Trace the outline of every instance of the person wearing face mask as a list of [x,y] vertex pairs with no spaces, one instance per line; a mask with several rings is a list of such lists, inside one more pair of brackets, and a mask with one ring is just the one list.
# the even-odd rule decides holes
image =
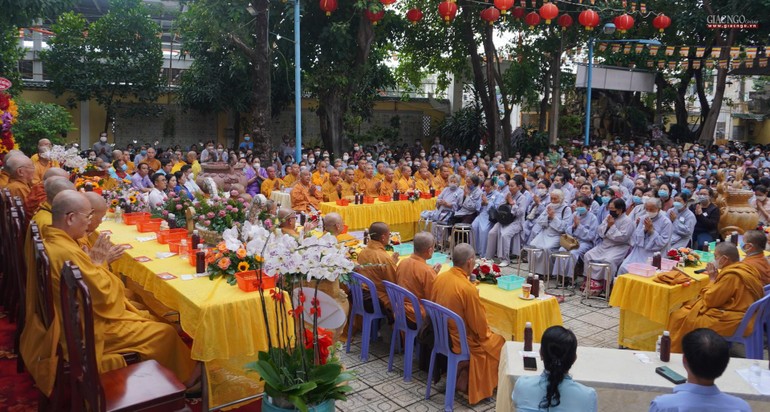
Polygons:
[[213,140],[206,143],[206,148],[201,152],[200,157],[200,162],[203,163],[212,162],[216,162],[220,161],[218,153],[216,149]]
[[572,210],[564,200],[564,192],[560,189],[555,189],[550,192],[551,202],[545,209],[536,219],[533,231],[536,235],[530,242],[530,246],[535,248],[544,249],[545,257],[534,256],[530,256],[530,272],[538,274],[542,276],[547,275],[546,270],[547,267],[546,262],[551,260],[551,253],[557,251],[560,246],[560,236],[567,232],[569,226],[573,224]]
[[111,162],[112,160],[111,153],[112,149],[110,144],[107,141],[107,132],[101,132],[98,142],[94,144],[93,149],[97,156],[102,158],[106,162]]
[[[257,195],[260,191],[261,179],[257,172],[257,167],[248,164],[245,157],[238,161],[243,165],[243,171],[246,177],[247,181],[246,192],[253,197]],[[254,159],[254,164],[259,165],[259,158]],[[269,194],[265,194],[266,197],[269,198]]]
[[689,207],[696,217],[696,223],[693,234],[693,240],[695,245],[701,245],[705,242],[712,242],[719,238],[718,225],[721,213],[718,207],[712,203],[714,192],[711,188],[705,188],[698,189],[696,199],[698,202]]
[[251,140],[251,135],[248,133],[244,133],[243,136],[243,140],[239,145],[239,150],[243,151],[244,153],[249,150],[253,150],[253,146],[254,146],[253,142]]
[[[568,252],[572,255],[572,263],[561,268],[562,260],[555,260],[552,272],[553,275],[563,273],[574,281],[575,266],[580,262],[586,252],[594,247],[596,236],[596,229],[600,225],[595,215],[589,212],[589,205],[593,203],[593,198],[586,196],[579,196],[574,204],[573,209],[572,220],[566,229],[566,233],[579,241],[579,247]],[[564,253],[567,250],[562,247],[559,250]]]
[[[714,261],[707,264],[706,269],[710,282],[706,287],[702,289],[699,295],[679,309],[671,313],[666,329],[670,331],[672,352],[681,352],[681,343],[683,336],[695,329],[702,328],[708,328],[722,336],[731,336],[740,324],[749,306],[759,299],[764,295],[762,283],[757,268],[747,262],[741,262],[737,247],[729,241],[718,244],[714,252]],[[762,327],[755,323],[754,327]]]
[[[436,210],[423,211],[421,214],[422,217],[435,222],[448,222],[460,208],[463,198],[463,191],[459,187],[459,176],[455,175],[451,175],[448,180],[448,187],[438,195],[436,202]],[[443,233],[433,233],[439,242],[442,240]]]
[[479,256],[485,256],[487,248],[488,235],[495,223],[489,221],[489,209],[496,208],[505,200],[505,196],[495,189],[495,184],[492,179],[486,179],[483,184],[482,192],[480,200],[481,206],[478,216],[473,220],[472,227],[473,236],[476,241],[475,250]]
[[754,188],[755,195],[752,203],[756,210],[759,216],[759,221],[762,225],[766,225],[770,224],[770,200],[768,200],[768,188],[763,185],[759,185]]
[[647,200],[644,204],[647,216],[638,219],[633,233],[631,237],[631,243],[632,247],[630,252],[621,265],[618,274],[628,273],[628,265],[632,263],[646,263],[648,258],[651,258],[655,252],[664,252],[668,250],[671,241],[673,228],[671,220],[662,213],[660,199],[652,198]]
[[[461,202],[459,209],[455,214],[454,218],[449,222],[453,224],[458,223],[471,224],[477,217],[481,209],[482,205],[481,199],[482,193],[480,186],[481,179],[477,176],[473,175],[468,178],[466,185],[459,190],[464,190],[464,196]],[[459,180],[459,175],[457,175]]]
[[131,179],[126,171],[127,167],[125,163],[122,159],[118,159],[113,162],[112,167],[109,168],[108,173],[110,177],[114,179],[118,182],[124,181],[126,179]]
[[[611,276],[615,274],[618,266],[623,260],[628,252],[630,240],[634,230],[634,222],[625,214],[626,206],[622,199],[614,199],[608,205],[608,215],[596,230],[597,240],[597,245],[584,254],[583,260],[586,266],[592,262],[609,264]],[[595,269],[591,274],[586,273],[586,281],[590,288],[591,293],[597,295],[604,290],[604,273]]]
[[657,191],[656,197],[660,199],[661,203],[661,208],[663,211],[667,211],[673,207],[673,200],[672,196],[673,190],[670,184],[663,182],[662,181]]
[[[696,223],[696,219],[694,214],[687,206],[690,197],[684,194],[679,194],[674,199],[674,206],[668,212],[668,216],[673,224],[670,249],[676,249],[689,246],[691,242],[692,236]],[[696,249],[701,245],[691,245]]]
[[47,170],[53,167],[60,167],[59,162],[55,160],[50,160],[50,151],[52,147],[52,142],[48,139],[45,138],[38,141],[37,149],[37,153],[32,155],[30,158],[32,161],[35,168],[35,173],[32,182],[33,185],[41,183],[43,181],[43,177]]
[[597,221],[603,221],[609,213],[609,206],[611,201],[616,198],[614,190],[610,188],[606,187],[602,188],[601,195],[596,202],[602,204],[599,208],[595,210],[595,216],[597,217]]
[[509,180],[508,187],[508,191],[505,195],[500,207],[507,206],[510,208],[510,213],[513,217],[513,221],[504,224],[498,221],[489,232],[487,242],[486,258],[491,260],[496,257],[501,260],[500,265],[502,268],[510,264],[510,254],[519,256],[521,247],[524,241],[522,237],[524,225],[524,216],[531,201],[529,195],[524,193],[524,180],[521,175],[516,175]]
[[534,185],[533,189],[528,193],[532,201],[529,204],[525,212],[525,220],[523,224],[522,242],[527,245],[534,237],[538,233],[533,233],[535,228],[535,222],[538,216],[542,214],[545,209],[545,207],[551,203],[549,190],[551,185],[550,181],[547,179],[543,179]]

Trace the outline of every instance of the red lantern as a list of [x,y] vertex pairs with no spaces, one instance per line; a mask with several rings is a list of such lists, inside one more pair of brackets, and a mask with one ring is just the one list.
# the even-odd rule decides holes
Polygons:
[[530,29],[534,29],[535,26],[539,24],[540,20],[540,16],[535,12],[530,12],[530,13],[526,15],[525,19],[524,19],[526,24],[528,25]]
[[494,3],[495,7],[500,10],[503,15],[507,14],[507,10],[511,9],[513,5],[514,0],[495,0]]
[[500,11],[494,7],[489,7],[484,9],[480,12],[480,16],[482,20],[487,21],[489,25],[493,25],[495,21],[499,19],[500,15]]
[[368,8],[367,10],[366,8],[365,13],[366,16],[373,25],[377,25],[380,20],[384,17],[385,11],[381,10],[377,12],[371,12]]
[[452,21],[455,17],[457,13],[458,9],[456,3],[447,0],[440,3],[438,10],[444,21],[448,23]]
[[380,0],[381,3],[385,6],[390,5],[396,2],[396,0]]
[[653,26],[661,32],[662,32],[667,28],[669,27],[671,23],[671,19],[667,16],[666,15],[661,13],[654,19],[653,20]]
[[330,16],[332,12],[336,11],[336,10],[338,6],[337,0],[320,0],[319,5],[320,9],[326,13],[326,16]]
[[559,17],[557,21],[558,25],[562,27],[562,30],[566,30],[573,24],[573,20],[572,17],[567,14],[564,14]]
[[415,9],[410,9],[406,14],[407,19],[414,25],[415,25],[420,21],[423,19],[423,14],[420,9],[414,8]]
[[598,26],[600,22],[600,18],[597,12],[590,9],[586,9],[579,14],[578,20],[580,24],[584,26],[585,30],[592,31],[594,27]]
[[539,10],[539,15],[544,19],[546,24],[550,24],[552,19],[558,16],[559,10],[557,6],[552,3],[544,3]]
[[511,14],[516,20],[520,19],[524,17],[526,13],[526,9],[523,7],[516,7],[512,9]]
[[622,33],[626,33],[626,31],[632,28],[634,24],[634,18],[627,14],[622,14],[624,15],[619,16],[614,19],[614,23],[617,29]]

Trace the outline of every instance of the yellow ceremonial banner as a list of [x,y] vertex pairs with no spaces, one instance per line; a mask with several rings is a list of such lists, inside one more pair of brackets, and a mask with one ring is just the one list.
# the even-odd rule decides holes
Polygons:
[[640,6],[641,13],[644,14],[648,11],[646,9],[646,5],[645,3],[641,3]]
[[721,55],[721,47],[714,47],[712,48],[711,57],[714,59],[719,59]]
[[728,66],[728,60],[726,59],[722,59],[720,60],[719,61],[719,68],[726,69]]
[[636,4],[637,3],[633,2],[632,1],[631,8],[632,13],[636,11]]
[[705,63],[705,67],[709,69],[711,69],[714,67],[715,63],[716,62],[712,59],[707,59]]
[[638,54],[642,52],[644,48],[644,45],[642,44],[637,44],[635,48],[635,53]]
[[738,59],[733,59],[731,63],[732,67],[733,70],[739,68],[742,62],[742,60]]
[[701,65],[701,60],[694,60],[692,63],[693,69],[697,70],[700,69]]
[[687,59],[683,59],[680,64],[683,69],[685,69],[689,68],[690,64],[689,60]]
[[674,70],[676,67],[677,62],[675,61],[669,61],[668,63],[668,67],[670,70]]
[[665,67],[665,62],[666,64],[665,60],[659,60],[658,63],[658,68],[660,69],[664,69]]
[[751,47],[747,47],[746,46],[745,51],[747,58],[752,59],[756,58],[758,47],[754,46]]
[[766,57],[762,57],[764,58],[759,58],[758,64],[760,68],[763,68],[767,67],[768,62],[768,58]]
[[603,51],[602,52],[606,50],[607,48],[607,43],[600,43],[599,46],[599,51]]
[[625,54],[629,54],[631,49],[631,45],[630,44],[626,44],[624,47],[623,53]]
[[667,46],[665,51],[665,55],[668,56],[673,56],[673,55],[675,51],[675,46]]
[[731,47],[730,50],[730,55],[731,59],[737,59],[740,55],[740,46],[736,46],[738,47]]
[[747,59],[749,60],[745,60],[744,63],[746,68],[752,68],[753,66],[754,60],[752,59]]
[[689,46],[682,46],[679,51],[681,57],[688,57],[690,48]]
[[622,2],[621,3],[623,8],[626,8],[627,6],[627,0],[622,0]]
[[620,45],[618,44],[613,44],[612,47],[612,51],[613,53],[617,53],[619,51],[620,47]]
[[655,45],[650,45],[649,47],[650,51],[650,55],[653,56],[657,55],[659,48],[659,46]]
[[705,47],[697,47],[696,50],[696,57],[701,58],[704,56],[705,52]]

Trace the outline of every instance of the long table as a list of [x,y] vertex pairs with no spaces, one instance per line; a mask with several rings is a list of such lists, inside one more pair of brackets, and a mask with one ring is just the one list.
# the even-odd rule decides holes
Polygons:
[[334,212],[341,215],[349,231],[358,231],[366,229],[374,222],[380,221],[388,224],[392,232],[399,232],[403,241],[414,239],[421,211],[436,209],[436,198],[431,199],[420,199],[413,202],[406,200],[399,201],[383,202],[377,199],[371,204],[340,206],[333,202],[321,202],[320,207],[321,214],[326,214]]
[[[672,393],[674,384],[656,374],[655,367],[666,365],[684,377],[688,376],[682,364],[682,355],[673,353],[669,363],[661,362],[656,353],[614,349],[586,347],[579,346],[577,350],[577,360],[569,372],[575,381],[593,388],[597,391],[599,411],[647,411],[652,400],[659,395]],[[496,402],[496,412],[514,412],[512,395],[515,382],[520,376],[539,375],[543,370],[543,362],[538,358],[538,371],[525,371],[520,353],[523,349],[523,344],[519,342],[506,342],[501,354]],[[737,369],[748,369],[754,361],[746,359],[731,358],[726,371],[716,382],[721,391],[737,396],[747,401],[755,411],[770,410],[770,396],[762,395],[736,373]],[[639,359],[642,355],[648,357],[649,363],[644,363]],[[532,349],[539,352],[539,344],[534,344]]]
[[[179,312],[182,329],[193,338],[191,353],[192,358],[204,362],[209,380],[210,406],[220,405],[263,392],[263,386],[257,374],[245,372],[244,364],[255,360],[259,351],[267,350],[268,346],[266,330],[259,293],[245,293],[236,286],[230,286],[222,277],[212,281],[205,277],[182,280],[181,275],[195,273],[195,268],[177,256],[161,259],[156,258],[156,252],[169,252],[168,246],[153,241],[139,242],[136,237],[145,237],[153,233],[139,233],[134,226],[129,226],[111,221],[104,221],[99,229],[112,231],[111,240],[117,244],[130,243],[134,248],[127,250],[122,258],[111,265],[113,270],[133,280],[165,305]],[[273,305],[268,304],[270,330],[275,338],[275,318]],[[157,276],[165,271],[177,277],[171,280],[164,280]],[[140,262],[134,259],[142,256],[150,258],[148,262]]]

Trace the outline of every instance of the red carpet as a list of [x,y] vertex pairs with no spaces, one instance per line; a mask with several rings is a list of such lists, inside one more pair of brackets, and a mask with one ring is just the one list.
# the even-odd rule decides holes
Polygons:
[[[17,374],[16,369],[16,357],[13,353],[13,343],[16,325],[9,322],[4,313],[0,312],[0,412],[36,412],[39,394],[29,374],[25,373]],[[232,411],[240,412],[261,412],[261,402],[255,402]],[[189,399],[187,403],[193,412],[201,412],[201,399]]]

